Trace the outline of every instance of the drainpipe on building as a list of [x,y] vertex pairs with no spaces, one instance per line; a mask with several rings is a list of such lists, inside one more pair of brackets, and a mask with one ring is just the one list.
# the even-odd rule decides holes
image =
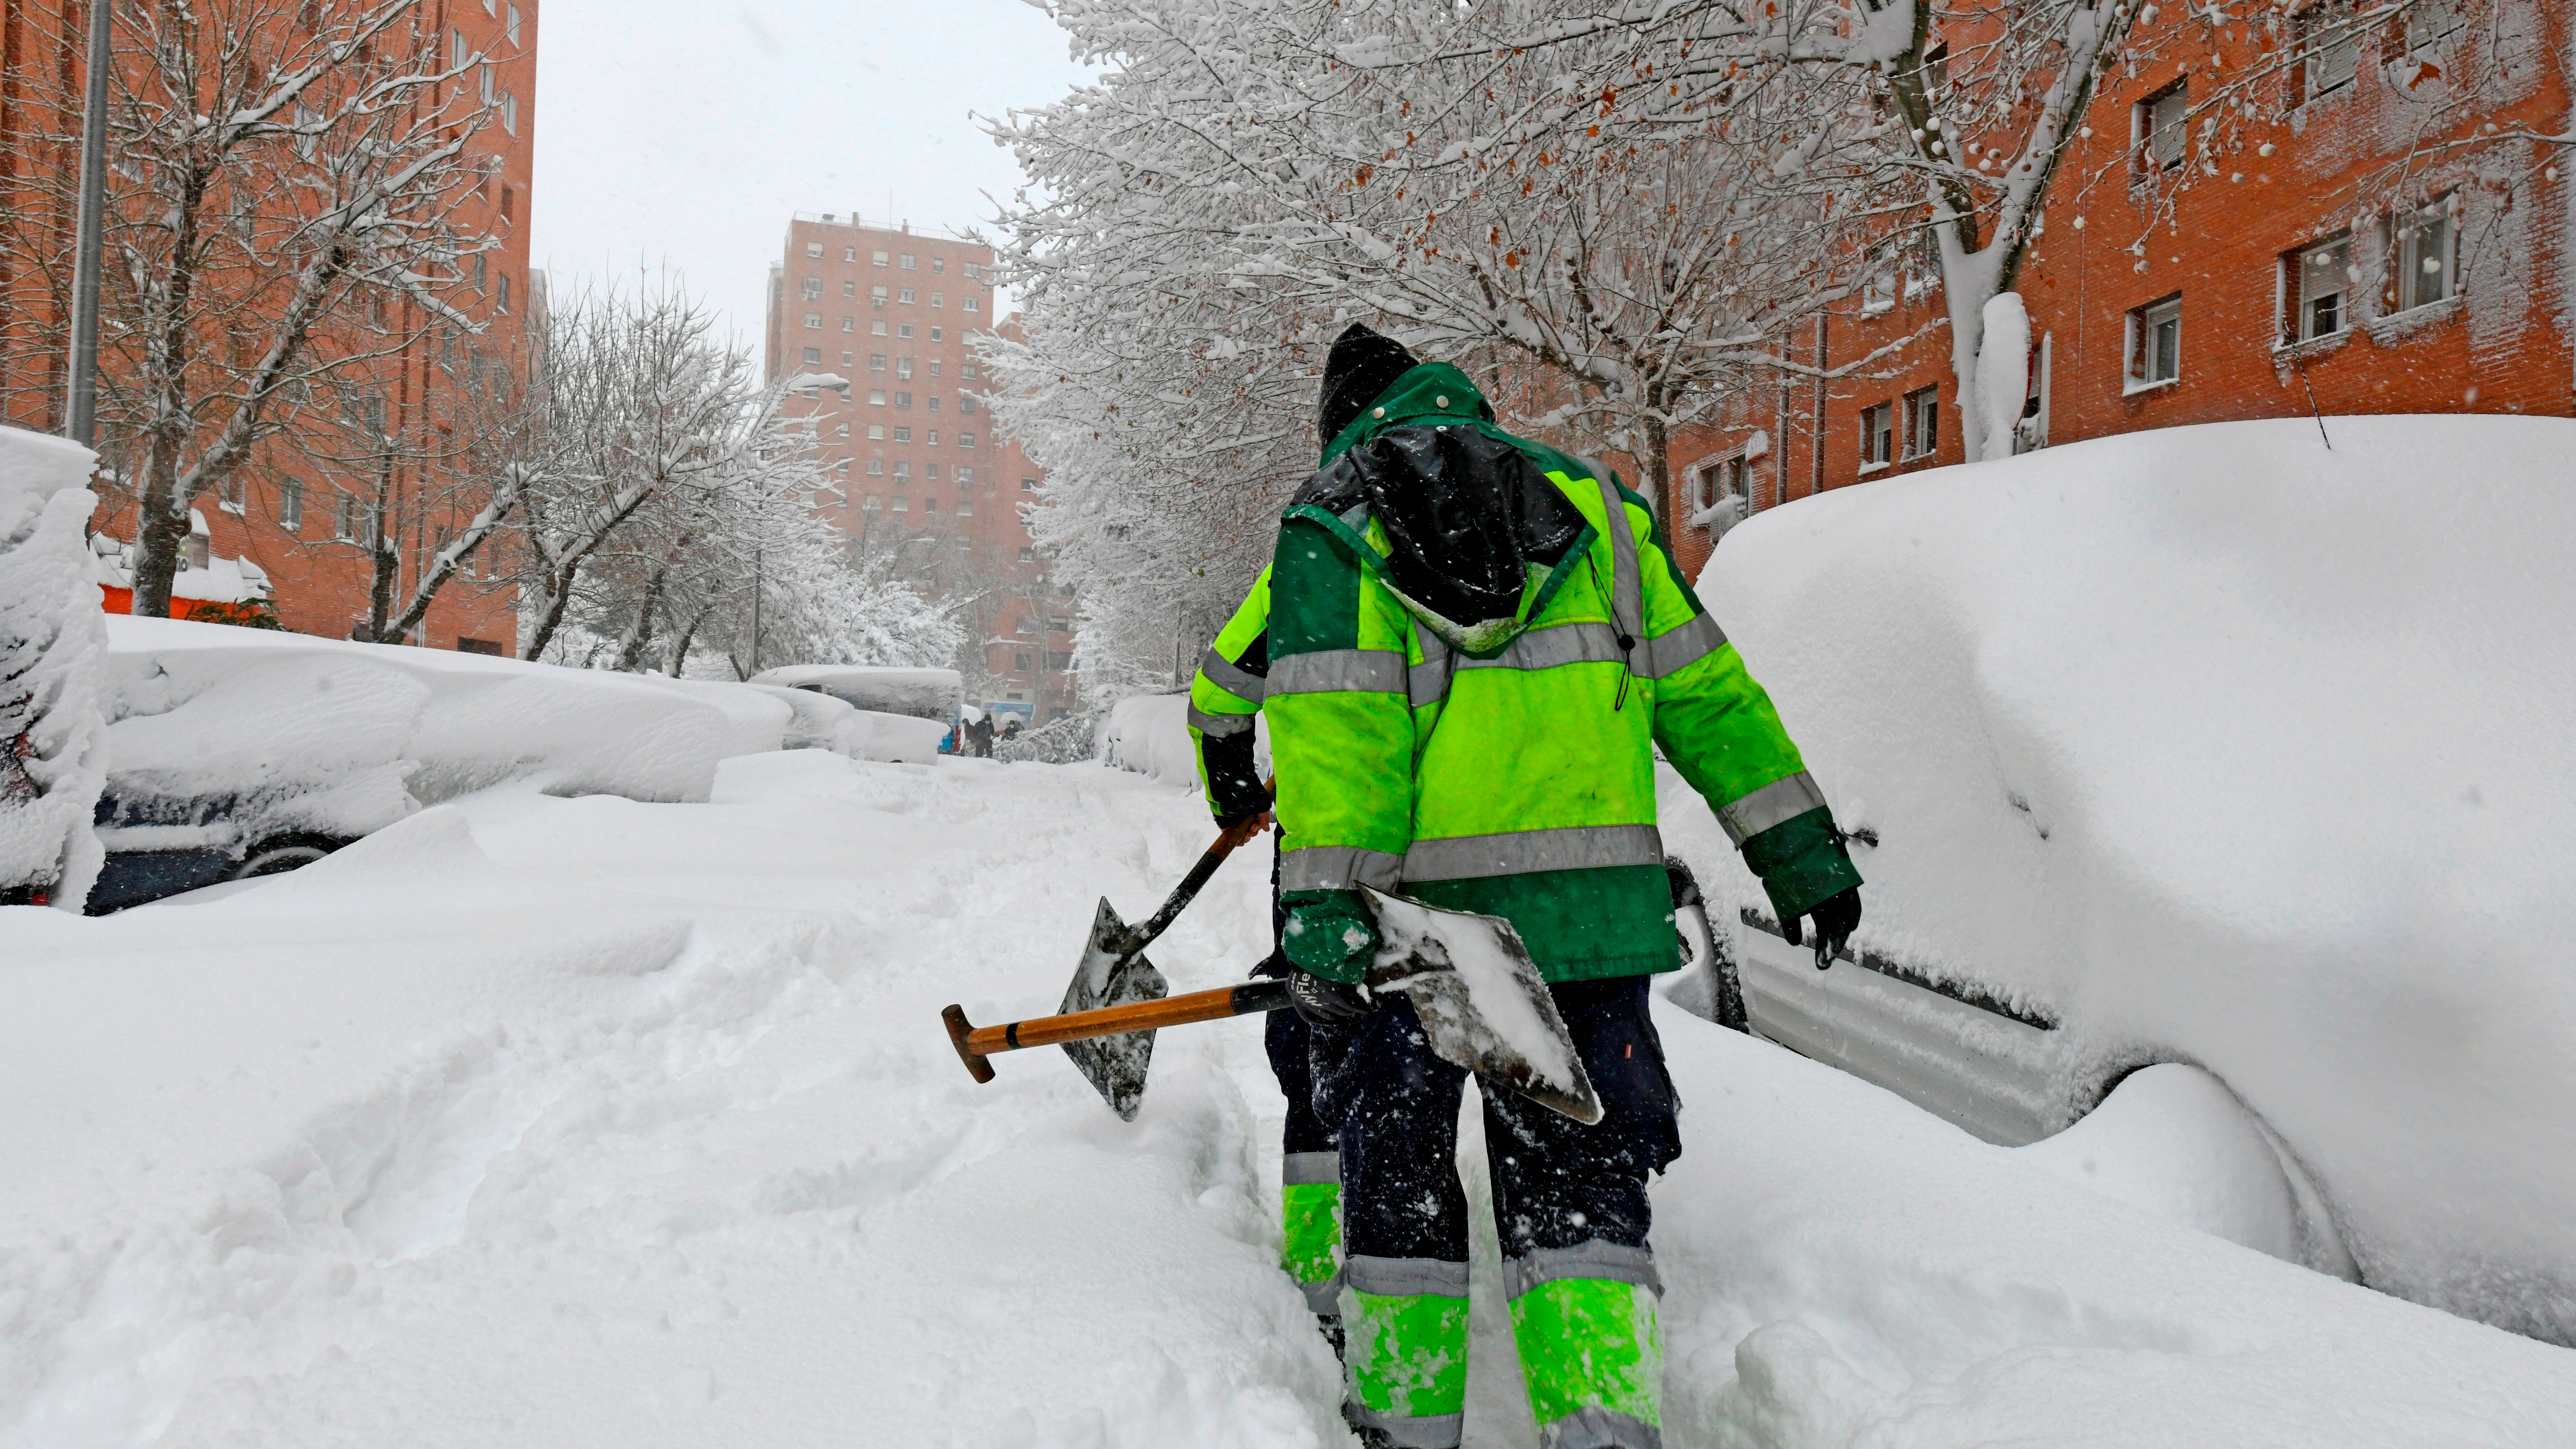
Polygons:
[[87,448],[95,445],[96,382],[107,134],[106,116],[113,0],[90,0],[86,92],[73,302],[71,364],[65,437]]

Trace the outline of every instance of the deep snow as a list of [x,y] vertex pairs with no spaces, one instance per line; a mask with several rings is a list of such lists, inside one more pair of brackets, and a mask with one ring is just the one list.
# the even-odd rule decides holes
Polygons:
[[[1855,850],[1868,911],[1855,943],[2061,1020],[2058,1113],[2080,1111],[2108,1077],[2144,1062],[2195,1062],[2224,1082],[2303,1162],[2368,1284],[2561,1341],[2576,1342],[2576,871],[2576,769],[2569,766],[2576,660],[2576,424],[2562,418],[2333,417],[2329,452],[2313,419],[2235,423],[2144,432],[1843,489],[1765,513],[1729,533],[1701,579],[1701,595],[1773,697],[1843,825],[1879,840]],[[1746,889],[1704,850],[1691,856],[1713,893]]]
[[[708,804],[546,798],[520,785],[422,812],[305,871],[90,921],[24,908],[0,915],[0,1344],[0,1445],[883,1445],[893,1449],[1161,1449],[1341,1445],[1332,1360],[1274,1262],[1278,1107],[1252,1022],[1165,1031],[1140,1120],[1122,1125],[1054,1052],[1002,1057],[993,1086],[969,1082],[939,1028],[939,1005],[1005,1020],[1057,999],[1101,893],[1132,914],[1159,899],[1212,833],[1193,792],[1096,766],[866,764],[804,750],[726,760]],[[1673,1445],[2563,1444],[2576,1435],[2576,1355],[2305,1272],[2089,1192],[1842,1075],[1664,1008],[1687,1152],[1657,1187]],[[1152,952],[1178,991],[1234,980],[1266,945],[1265,860],[1247,848]],[[1488,1233],[1480,1233],[1470,1444],[1527,1446]]]

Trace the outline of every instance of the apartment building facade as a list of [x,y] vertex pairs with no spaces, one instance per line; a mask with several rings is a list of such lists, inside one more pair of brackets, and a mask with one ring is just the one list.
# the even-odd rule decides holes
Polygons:
[[[435,554],[481,506],[464,438],[492,385],[515,386],[544,305],[544,282],[529,261],[540,0],[424,0],[416,29],[442,62],[465,72],[451,87],[463,109],[480,108],[486,121],[467,142],[476,183],[447,218],[456,233],[488,242],[466,265],[466,286],[445,299],[473,325],[440,322],[411,301],[366,303],[328,321],[340,351],[381,355],[292,400],[290,434],[263,444],[254,460],[197,500],[172,612],[224,616],[223,605],[263,604],[286,629],[335,637],[364,636],[378,579],[377,541],[391,541],[390,594],[398,614]],[[0,0],[0,205],[34,221],[12,233],[23,245],[0,257],[1,422],[40,431],[61,431],[64,413],[61,276],[68,273],[74,226],[66,185],[79,160],[59,139],[79,134],[88,8],[81,0]],[[498,556],[475,558],[401,642],[493,653],[516,652],[515,597]],[[102,412],[100,508],[93,521],[101,584],[112,612],[130,607],[127,568],[138,526],[134,493],[122,483],[121,455],[135,444]],[[208,27],[245,14],[282,28],[309,24],[311,9],[271,6],[208,10]],[[137,65],[122,26],[114,34],[119,63]],[[117,347],[104,345],[102,371],[121,365]],[[380,439],[373,453],[351,437]]]
[[[2105,84],[2059,172],[2018,286],[2031,323],[2027,386],[2016,451],[2143,429],[2243,419],[2414,412],[2576,413],[2576,154],[2477,141],[2498,133],[2576,134],[2569,87],[2570,7],[2547,0],[2505,0],[2492,7],[2426,0],[2411,23],[2290,55],[2268,83],[2282,88],[2285,123],[2246,132],[2239,150],[2198,158],[2179,120],[2212,74],[2244,74],[2258,62],[2250,31],[2218,64],[2182,44],[2160,47],[2166,58]],[[1752,513],[1834,488],[1963,460],[1946,306],[1937,267],[1924,255],[1858,269],[1853,299],[1787,343],[1800,360],[1828,370],[1920,333],[1892,364],[1824,383],[1798,379],[1733,398],[1721,421],[1675,440],[1672,492],[1662,503],[1686,567],[1695,573],[1714,547],[1712,531],[1688,521],[1732,493]],[[2443,84],[2477,87],[2474,109],[2444,109]]]
[[995,432],[972,339],[1011,325],[993,314],[992,252],[982,245],[899,226],[868,227],[849,214],[799,214],[790,221],[783,257],[770,271],[765,350],[769,379],[818,378],[800,393],[799,415],[815,419],[824,463],[837,487],[822,509],[858,550],[892,554],[896,569],[934,600],[953,604],[975,640],[985,674],[968,685],[989,702],[1025,706],[1036,723],[1063,716],[1076,704],[1071,668],[1071,600],[1052,581],[1025,528],[1022,507],[1033,502],[1040,475],[1017,444]]

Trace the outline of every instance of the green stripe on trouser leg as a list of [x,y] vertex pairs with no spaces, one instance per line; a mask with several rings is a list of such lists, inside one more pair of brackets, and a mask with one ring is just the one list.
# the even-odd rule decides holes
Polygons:
[[1289,1183],[1282,1190],[1283,1234],[1280,1265],[1304,1292],[1311,1310],[1320,1315],[1338,1314],[1341,1251],[1340,1186],[1336,1182]]
[[1511,1302],[1511,1316],[1533,1411],[1548,1449],[1584,1449],[1657,1443],[1663,1363],[1656,1293],[1646,1285],[1621,1281],[1568,1277],[1533,1285]]
[[[1465,1265],[1426,1260],[1361,1258],[1351,1262],[1341,1301],[1346,1333],[1345,1362],[1349,1382],[1345,1416],[1355,1424],[1383,1431],[1394,1445],[1439,1449],[1459,1443],[1466,1385],[1469,1313]],[[1377,1294],[1354,1285],[1373,1282],[1389,1287],[1429,1287],[1445,1291]]]

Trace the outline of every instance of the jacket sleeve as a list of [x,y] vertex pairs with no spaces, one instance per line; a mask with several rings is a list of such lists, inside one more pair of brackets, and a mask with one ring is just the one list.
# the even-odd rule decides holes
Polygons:
[[1254,755],[1254,725],[1266,693],[1270,569],[1265,568],[1246,597],[1206,651],[1191,687],[1187,717],[1205,794],[1216,820],[1229,823],[1268,808],[1271,801],[1258,776]]
[[1657,527],[1640,548],[1646,659],[1640,671],[1655,679],[1654,736],[1669,760],[1711,805],[1783,919],[1802,915],[1826,898],[1861,883],[1822,795],[1767,695],[1674,566]]
[[1369,577],[1347,547],[1318,524],[1292,515],[1281,527],[1272,570],[1268,688],[1264,705],[1278,784],[1277,813],[1284,831],[1281,888],[1293,905],[1299,892],[1345,890],[1364,884],[1386,891],[1396,888],[1412,827],[1414,726],[1405,671],[1410,626],[1389,594]]

